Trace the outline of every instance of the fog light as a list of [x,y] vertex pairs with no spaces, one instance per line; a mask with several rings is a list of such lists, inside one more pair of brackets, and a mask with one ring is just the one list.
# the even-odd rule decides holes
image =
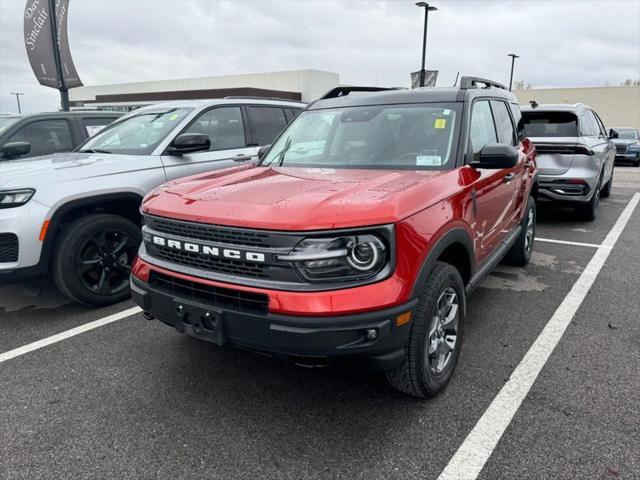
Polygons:
[[365,331],[365,335],[367,339],[367,340],[372,341],[376,339],[378,335],[378,333],[376,329],[368,329]]

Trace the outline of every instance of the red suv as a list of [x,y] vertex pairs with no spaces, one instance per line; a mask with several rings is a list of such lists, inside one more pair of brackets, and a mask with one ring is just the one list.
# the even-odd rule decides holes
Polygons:
[[143,242],[130,279],[133,296],[148,318],[154,317],[181,332],[218,344],[228,344],[286,358],[306,367],[342,364],[383,370],[392,386],[420,398],[436,395],[450,380],[461,348],[467,296],[503,257],[512,264],[524,266],[531,256],[535,231],[536,168],[534,147],[525,137],[516,98],[498,83],[473,77],[462,77],[459,88],[426,88],[411,90],[391,90],[340,86],[306,108],[260,157],[260,162],[173,181],[151,192],[143,202]]

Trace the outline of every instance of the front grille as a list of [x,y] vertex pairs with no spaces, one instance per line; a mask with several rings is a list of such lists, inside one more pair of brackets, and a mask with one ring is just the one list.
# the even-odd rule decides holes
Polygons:
[[184,251],[179,251],[171,248],[153,245],[148,248],[154,257],[170,262],[191,267],[200,269],[206,271],[214,271],[227,274],[252,277],[257,278],[268,278],[267,267],[262,264],[252,263],[213,257],[196,253]]
[[191,299],[210,306],[246,313],[266,315],[268,311],[268,295],[255,293],[214,286],[173,277],[156,272],[151,272],[149,282],[150,286],[155,289],[185,300]]
[[627,145],[621,144],[617,144],[616,147],[617,153],[626,153],[627,149]]
[[216,242],[233,245],[266,247],[270,246],[268,240],[270,234],[257,231],[250,231],[225,227],[188,222],[177,221],[158,217],[145,216],[145,225],[158,232],[211,242]]
[[0,263],[17,262],[18,260],[19,249],[18,238],[15,234],[11,233],[0,233]]

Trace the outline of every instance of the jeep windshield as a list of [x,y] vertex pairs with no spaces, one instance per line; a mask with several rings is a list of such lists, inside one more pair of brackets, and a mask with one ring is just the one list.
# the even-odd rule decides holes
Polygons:
[[280,136],[263,159],[261,165],[297,167],[335,168],[436,170],[454,168],[461,104],[431,104],[380,105],[303,111]]
[[101,153],[112,153],[136,155],[149,155],[181,121],[193,108],[173,108],[171,109],[146,111],[125,118],[105,128],[78,148],[78,152]]

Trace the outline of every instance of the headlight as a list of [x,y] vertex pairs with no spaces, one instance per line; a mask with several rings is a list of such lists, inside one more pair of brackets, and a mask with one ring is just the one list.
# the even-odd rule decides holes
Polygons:
[[10,190],[0,191],[0,208],[8,208],[17,207],[25,204],[31,199],[35,192],[35,189],[21,189],[17,190]]
[[640,143],[636,143],[634,144],[630,144],[628,147],[629,150],[640,150]]
[[383,239],[373,234],[364,234],[362,235],[349,235],[327,238],[308,238],[301,241],[289,255],[282,255],[278,257],[279,260],[293,263],[304,278],[309,281],[315,282],[348,281],[370,278],[381,272],[389,262],[389,254],[388,249]]

